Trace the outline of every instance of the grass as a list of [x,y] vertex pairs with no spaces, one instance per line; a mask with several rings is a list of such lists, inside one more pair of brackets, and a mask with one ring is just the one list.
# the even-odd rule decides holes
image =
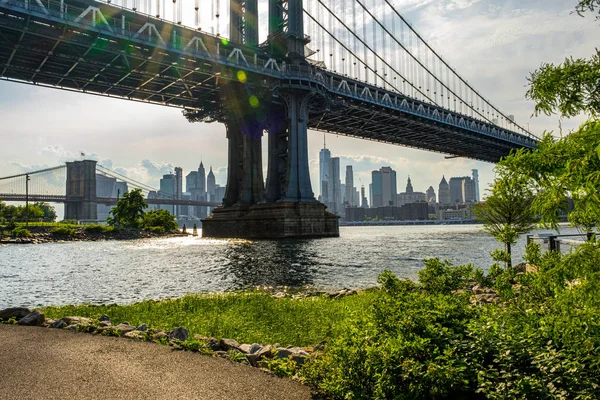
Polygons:
[[327,296],[318,296],[299,299],[284,298],[279,299],[260,291],[250,291],[220,294],[201,294],[187,295],[181,298],[156,301],[150,300],[128,305],[93,306],[89,305],[53,307],[48,307],[42,310],[48,318],[58,318],[66,316],[80,316],[97,318],[104,314],[108,315],[114,324],[127,321],[133,325],[144,323],[153,328],[169,330],[179,326],[185,327],[190,333],[219,338],[232,338],[242,343],[255,343],[306,346],[314,345],[329,338],[339,336],[344,329],[344,322],[352,315],[367,313],[377,294],[375,291],[367,291],[338,299],[332,299]]

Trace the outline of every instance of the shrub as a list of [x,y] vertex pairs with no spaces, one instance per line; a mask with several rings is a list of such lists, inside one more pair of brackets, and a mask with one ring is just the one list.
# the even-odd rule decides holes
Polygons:
[[63,220],[58,222],[59,224],[72,225],[78,225],[79,223],[79,221],[75,219],[65,219]]
[[162,227],[163,231],[171,231],[175,230],[179,227],[172,214],[166,210],[162,209],[158,210],[152,210],[144,214],[142,221],[142,226],[147,229],[154,227]]
[[72,237],[76,235],[77,234],[77,230],[73,227],[69,226],[56,226],[51,230],[51,234],[55,236],[68,237]]
[[19,227],[12,229],[12,236],[18,238],[28,238],[32,236],[31,232],[28,229],[20,227]]
[[115,231],[115,227],[113,226],[109,226],[97,224],[90,224],[84,226],[84,230],[87,232],[92,233],[96,233],[109,234],[114,232]]
[[152,227],[148,227],[145,229],[152,233],[157,234],[164,234],[165,232],[165,228],[161,226],[150,226]]

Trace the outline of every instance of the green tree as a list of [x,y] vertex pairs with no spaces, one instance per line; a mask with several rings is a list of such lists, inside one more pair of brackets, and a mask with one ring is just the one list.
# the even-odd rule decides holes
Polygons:
[[40,207],[35,204],[31,204],[28,206],[17,206],[17,212],[18,218],[22,221],[28,220],[29,221],[38,221],[44,217],[44,211]]
[[495,181],[490,194],[484,203],[478,203],[472,208],[477,220],[484,224],[484,229],[505,245],[505,255],[502,259],[506,261],[508,267],[512,267],[512,245],[515,244],[520,234],[526,233],[535,227],[536,218],[531,206],[534,198],[532,191],[523,179],[519,179],[516,175],[512,176],[506,175]]
[[[559,220],[559,214],[568,210],[568,199],[573,199],[574,209],[569,215],[570,223],[589,232],[600,223],[600,119],[600,51],[596,50],[596,54],[589,59],[568,59],[561,65],[544,64],[531,75],[527,96],[536,102],[535,113],[556,114],[567,118],[583,113],[591,118],[577,130],[563,137],[557,138],[550,133],[545,133],[536,151],[519,150],[502,160],[497,166],[497,172],[504,177],[520,176],[537,193],[532,205],[533,210],[542,217],[542,225],[556,228]],[[582,16],[586,12],[600,12],[600,0],[580,0],[575,11]],[[596,18],[600,20],[600,13]]]
[[35,202],[34,205],[38,207],[43,211],[43,215],[42,217],[44,221],[49,222],[53,222],[56,220],[57,216],[55,208],[49,204],[44,202]]
[[178,228],[178,225],[173,216],[170,212],[164,209],[157,210],[152,210],[145,213],[143,217],[142,225],[144,228],[161,227],[166,231],[172,231]]
[[129,228],[139,228],[144,215],[144,209],[148,207],[148,206],[140,189],[135,189],[132,191],[124,193],[123,197],[118,201],[116,206],[111,209],[109,217],[107,221],[110,225],[114,225]]

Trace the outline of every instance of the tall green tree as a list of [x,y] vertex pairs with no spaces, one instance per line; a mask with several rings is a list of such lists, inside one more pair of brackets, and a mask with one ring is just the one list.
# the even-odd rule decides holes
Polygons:
[[484,224],[484,229],[505,245],[505,260],[508,267],[512,267],[512,246],[521,234],[527,233],[535,227],[536,217],[532,210],[533,193],[524,180],[515,175],[511,179],[507,176],[495,181],[490,194],[484,203],[479,203],[474,206],[473,210],[477,220]]
[[107,221],[110,225],[115,225],[127,228],[139,228],[144,215],[144,211],[148,206],[140,189],[135,189],[132,191],[124,193],[123,197],[119,199],[116,206],[111,209],[109,217]]
[[[544,64],[529,77],[530,87],[526,95],[536,102],[535,113],[554,114],[567,118],[583,113],[590,118],[579,129],[563,137],[558,138],[549,133],[545,133],[537,151],[519,150],[504,159],[497,165],[496,170],[503,180],[519,175],[535,191],[536,195],[531,208],[542,217],[542,225],[556,228],[560,214],[568,210],[568,200],[573,199],[574,209],[568,216],[571,224],[589,232],[600,223],[600,53],[596,49],[596,53],[589,59],[567,59],[560,65]],[[580,0],[576,7],[576,11],[581,17],[587,12],[598,12],[596,18],[600,20],[600,0]]]
[[44,202],[35,202],[34,205],[38,207],[43,211],[43,215],[42,217],[44,221],[49,222],[53,222],[57,219],[57,214],[55,208],[49,204]]

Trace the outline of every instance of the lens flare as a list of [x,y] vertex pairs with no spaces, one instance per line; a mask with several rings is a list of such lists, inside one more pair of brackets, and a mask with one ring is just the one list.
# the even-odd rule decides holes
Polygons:
[[244,83],[247,81],[247,76],[245,72],[246,71],[240,70],[237,73],[237,78],[239,82]]
[[222,44],[226,46],[230,43],[229,42],[228,39],[224,38],[222,38],[221,41]]
[[252,94],[249,98],[249,103],[251,107],[256,108],[259,106],[259,101],[257,97],[253,95]]

